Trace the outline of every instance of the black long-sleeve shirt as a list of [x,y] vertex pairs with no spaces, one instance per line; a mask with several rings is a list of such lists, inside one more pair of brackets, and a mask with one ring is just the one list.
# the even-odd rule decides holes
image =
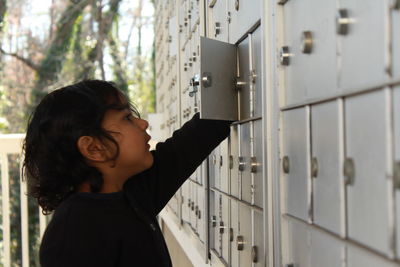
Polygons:
[[200,120],[198,112],[191,120],[186,123],[178,130],[174,132],[172,137],[163,142],[156,145],[156,150],[152,151],[154,162],[151,168],[127,180],[121,192],[105,194],[87,193],[75,193],[62,202],[56,209],[43,237],[40,249],[40,259],[42,267],[149,267],[172,267],[169,254],[162,233],[156,220],[158,214],[184,182],[219,143],[229,135],[230,123],[226,121]]

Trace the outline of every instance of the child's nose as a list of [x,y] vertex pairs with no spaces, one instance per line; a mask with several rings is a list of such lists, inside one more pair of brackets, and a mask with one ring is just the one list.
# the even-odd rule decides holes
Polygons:
[[140,119],[141,121],[141,125],[144,130],[146,130],[148,128],[149,124],[147,120]]

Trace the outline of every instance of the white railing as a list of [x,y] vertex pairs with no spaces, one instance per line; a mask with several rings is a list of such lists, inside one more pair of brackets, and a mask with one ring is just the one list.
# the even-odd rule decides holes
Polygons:
[[[8,155],[13,154],[19,154],[19,163],[20,201],[21,219],[20,223],[21,231],[21,240],[19,240],[22,253],[22,267],[29,267],[30,263],[29,246],[29,227],[28,200],[26,183],[22,181],[21,170],[23,160],[22,149],[22,142],[26,134],[0,134],[0,154],[1,176],[2,224],[3,236],[3,240],[1,240],[3,250],[1,262],[4,267],[12,267],[11,256],[11,235],[10,212],[10,187],[9,164]],[[46,216],[42,215],[41,208],[38,209],[39,215],[39,219],[40,239],[42,236],[46,226]]]

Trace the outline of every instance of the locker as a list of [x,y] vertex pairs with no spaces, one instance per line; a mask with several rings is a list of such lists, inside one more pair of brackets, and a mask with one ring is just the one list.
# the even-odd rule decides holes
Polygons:
[[310,237],[311,241],[310,256],[310,266],[317,267],[321,266],[328,267],[345,267],[345,247],[344,243],[336,238],[321,231],[314,229],[310,227]]
[[178,23],[177,18],[178,17],[174,16],[169,19],[169,35],[168,39],[169,45],[169,56],[172,57],[177,55],[178,49]]
[[400,55],[400,35],[398,34],[400,31],[400,5],[397,0],[397,5],[395,5],[396,1],[391,1],[393,2],[392,15],[392,59],[391,57],[392,63],[392,80],[398,82],[400,81],[400,59],[399,61]]
[[252,0],[251,2],[242,0],[228,0],[228,9],[230,13],[229,38],[229,42],[233,44],[236,43],[242,37],[246,34],[249,29],[257,23],[257,21],[261,19],[262,5],[262,0]]
[[190,182],[191,187],[191,198],[190,215],[190,223],[193,230],[196,230],[197,225],[197,218],[195,214],[195,207],[197,204],[197,185],[195,184],[196,183]]
[[264,239],[263,222],[263,215],[260,211],[253,210],[253,238],[251,258],[254,267],[266,267],[265,262],[264,257],[265,259],[264,250],[264,244],[263,237]]
[[396,212],[396,238],[397,258],[400,258],[400,189],[399,185],[400,179],[400,86],[396,86],[398,87],[393,88],[393,96],[394,132],[394,170],[393,174],[394,178],[395,194],[396,204],[395,202]]
[[239,120],[247,119],[251,117],[250,110],[250,64],[249,59],[250,61],[249,48],[249,38],[244,39],[238,46],[238,57],[239,61],[238,64],[239,74],[238,81],[241,84],[237,86],[239,93]]
[[219,147],[220,147],[220,189],[222,192],[229,193],[229,147],[228,138],[223,141],[222,142]]
[[252,71],[249,73],[254,74],[254,94],[253,92],[254,98],[253,102],[254,104],[254,117],[258,117],[262,116],[262,72],[262,58],[263,60],[262,53],[262,38],[261,27],[259,27],[251,34],[252,38],[252,47],[251,51],[252,63]]
[[230,194],[238,199],[239,197],[239,147],[238,130],[239,126],[234,124],[231,128],[229,140],[230,150]]
[[392,262],[390,262],[381,257],[371,253],[363,249],[349,244],[347,248],[348,257],[347,262],[347,267],[378,267],[376,266],[383,267],[392,267],[399,266],[399,264],[396,264]]
[[388,1],[362,0],[339,0],[339,7],[340,12],[337,17],[338,30],[339,34],[339,46],[340,48],[338,52],[340,56],[339,75],[339,87],[345,91],[375,87],[379,86],[388,81],[386,70],[388,68],[387,55],[387,45],[386,16],[388,8]]
[[215,187],[218,189],[220,189],[221,182],[220,179],[220,168],[221,170],[220,161],[220,146],[219,146],[214,149],[212,157],[212,164],[214,167],[214,173]]
[[188,30],[187,11],[187,1],[185,0],[183,0],[180,5],[179,8],[179,27],[180,37],[181,43],[185,42],[188,37],[189,32]]
[[196,25],[199,19],[200,8],[199,3],[200,5],[200,1],[196,0],[190,0],[190,11],[191,9],[190,16],[190,24],[192,28]]
[[342,100],[337,100],[315,105],[311,107],[311,124],[312,148],[311,175],[313,179],[313,204],[314,210],[313,214],[315,223],[344,237],[344,201],[343,164],[343,125],[343,120],[342,116],[343,112]]
[[240,173],[239,174],[241,181],[241,199],[251,204],[252,202],[252,191],[251,187],[252,183],[251,178],[251,169],[250,165],[251,151],[251,144],[250,129],[252,126],[252,122],[248,122],[239,125],[240,132],[240,137],[239,141],[240,145],[239,152],[239,169]]
[[284,30],[285,46],[288,46],[290,55],[288,64],[284,69],[286,93],[286,105],[302,103],[303,101],[320,97],[333,95],[337,92],[336,63],[336,43],[335,24],[334,17],[336,13],[336,1],[323,2],[318,0],[305,0],[303,1],[289,1],[283,6],[284,20]]
[[214,250],[218,255],[218,236],[216,235],[217,217],[219,208],[218,199],[218,193],[213,190],[210,190],[209,193],[210,198],[209,201],[209,225],[208,223],[209,231],[209,241],[210,249]]
[[221,256],[227,264],[228,262],[229,264],[230,258],[229,259],[230,248],[230,238],[229,233],[230,235],[229,226],[229,219],[230,201],[228,197],[224,195],[221,195],[221,217],[219,227],[219,232],[221,236]]
[[310,148],[309,133],[310,129],[309,124],[309,107],[285,111],[283,114],[283,123],[284,127],[283,134],[283,146],[284,156],[282,159],[282,164],[285,175],[286,193],[285,191],[286,201],[286,209],[287,213],[307,221],[309,217],[310,200],[309,197],[310,170],[309,156]]
[[239,202],[239,233],[236,239],[236,248],[239,252],[239,262],[240,262],[239,266],[247,266],[251,265],[252,261],[251,257],[252,241],[252,223],[251,208],[247,205]]
[[188,180],[182,185],[181,189],[183,201],[182,204],[182,220],[185,222],[190,223],[190,217],[189,213],[190,207],[190,203],[191,201],[189,191],[190,181]]
[[218,147],[217,147],[210,153],[209,158],[209,184],[210,188],[216,188],[216,177],[217,167],[215,162],[216,156],[215,154]]
[[228,31],[227,8],[227,0],[208,0],[208,5],[207,3],[208,9],[208,37],[219,40],[224,42],[228,42],[228,37],[229,29]]
[[288,224],[288,239],[287,243],[288,249],[287,261],[285,266],[289,266],[291,265],[297,267],[306,267],[310,266],[310,250],[311,246],[310,241],[310,234],[305,224],[296,220],[289,219]]
[[230,234],[229,232],[230,238],[230,242],[231,248],[230,246],[231,254],[231,266],[239,266],[239,252],[237,249],[237,237],[239,234],[239,204],[237,200],[233,199],[231,199],[230,205],[231,203],[230,223],[231,221],[230,228]]
[[264,137],[262,129],[262,119],[253,122],[254,128],[254,145],[253,143],[254,154],[251,159],[251,171],[254,176],[253,181],[254,181],[252,186],[254,193],[254,204],[259,207],[263,208],[263,193],[264,189],[263,180],[264,180],[263,175],[263,161],[262,157],[263,143],[263,137]]
[[388,199],[390,195],[387,174],[392,172],[388,168],[389,154],[387,140],[389,124],[388,126],[389,115],[387,109],[389,104],[387,100],[387,90],[382,90],[358,96],[352,97],[345,100],[345,110],[346,160],[344,164],[345,179],[347,186],[347,210],[348,234],[350,238],[362,243],[383,253],[390,254],[390,243],[389,212]]
[[205,227],[204,220],[205,210],[204,208],[205,204],[204,195],[205,197],[205,192],[204,187],[200,186],[197,186],[197,205],[195,208],[195,214],[197,221],[196,220],[197,228],[197,232],[199,236],[199,239],[203,242],[205,242]]

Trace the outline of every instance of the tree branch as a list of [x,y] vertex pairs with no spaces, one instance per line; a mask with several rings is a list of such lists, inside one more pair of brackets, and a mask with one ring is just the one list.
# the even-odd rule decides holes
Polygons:
[[28,66],[29,67],[35,71],[37,71],[39,70],[39,66],[34,63],[29,59],[25,58],[21,56],[16,53],[9,53],[5,51],[0,47],[0,53],[1,53],[5,55],[11,56],[17,59]]

